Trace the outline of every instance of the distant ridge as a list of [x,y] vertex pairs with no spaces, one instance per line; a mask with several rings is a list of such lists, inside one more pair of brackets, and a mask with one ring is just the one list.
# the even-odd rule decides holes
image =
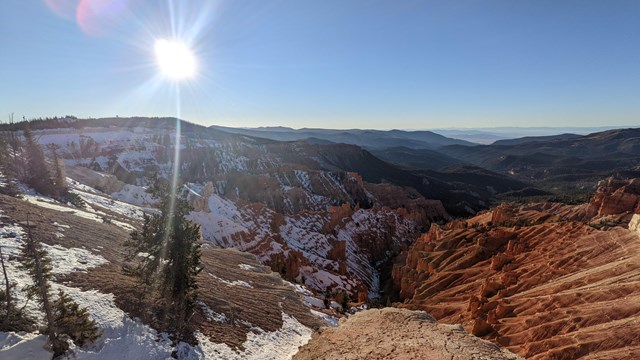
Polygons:
[[453,145],[472,146],[476,144],[468,141],[451,138],[429,131],[379,130],[356,129],[342,130],[309,128],[295,129],[284,127],[237,128],[236,128],[213,125],[210,128],[232,133],[283,141],[295,141],[311,139],[315,142],[322,140],[334,143],[342,143],[356,145],[369,149],[381,149],[397,147],[405,147],[415,149],[436,149],[443,146]]
[[566,140],[577,139],[583,136],[574,134],[573,134],[566,133],[566,134],[553,135],[545,136],[530,136],[512,139],[507,139],[495,141],[492,145],[515,145],[533,142],[551,141]]

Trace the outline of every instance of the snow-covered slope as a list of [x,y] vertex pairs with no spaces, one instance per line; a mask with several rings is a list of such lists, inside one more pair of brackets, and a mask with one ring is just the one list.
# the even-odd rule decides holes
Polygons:
[[[166,126],[151,127],[149,119],[143,126],[118,126],[75,128],[63,128],[33,131],[41,144],[57,144],[72,177],[105,193],[96,195],[77,187],[78,194],[98,211],[116,205],[103,195],[134,205],[152,206],[153,200],[143,190],[154,172],[166,177],[171,170],[176,149],[174,144],[179,143],[180,176],[195,210],[190,218],[202,225],[203,238],[221,247],[231,247],[255,254],[261,261],[291,280],[303,281],[317,291],[344,290],[361,299],[378,294],[380,266],[390,259],[390,255],[413,241],[421,229],[425,230],[431,220],[448,216],[439,201],[426,200],[414,191],[390,184],[369,184],[358,174],[348,170],[352,168],[366,168],[367,164],[353,165],[363,159],[359,148],[352,146],[323,146],[304,143],[284,143],[227,134],[211,129],[195,130],[185,127],[178,138],[174,129]],[[125,204],[118,212],[128,211]]]
[[353,210],[348,206],[332,207],[327,211],[304,212],[292,216],[279,214],[264,206],[254,204],[243,206],[214,194],[208,198],[208,211],[191,212],[190,219],[201,224],[203,238],[221,247],[232,247],[255,254],[264,263],[272,264],[275,268],[288,277],[303,282],[311,288],[322,291],[329,288],[346,290],[355,294],[372,290],[372,297],[376,296],[379,283],[375,262],[384,259],[372,251],[374,247],[397,248],[412,241],[416,228],[415,223],[400,216],[396,211],[389,209],[361,209]]
[[[63,290],[80,305],[88,309],[92,318],[96,320],[103,334],[99,340],[87,349],[75,348],[69,358],[78,359],[132,359],[136,358],[165,359],[171,354],[172,348],[167,340],[160,341],[157,333],[149,327],[131,319],[113,303],[113,295],[101,293],[97,291],[84,291],[57,283],[52,283],[52,293],[57,293],[58,288]],[[10,281],[15,282],[17,289],[14,293],[18,308],[27,303],[26,313],[42,320],[42,314],[33,301],[29,302],[22,289],[32,284],[31,280],[26,271],[19,268],[15,259],[26,235],[22,226],[14,223],[4,223],[0,228],[0,246],[2,246]],[[102,265],[108,262],[105,258],[86,249],[74,248],[66,248],[60,245],[43,245],[48,255],[52,260],[53,275],[60,276],[74,272],[83,271]],[[29,333],[0,333],[0,359],[48,359],[53,354],[45,348],[46,336]],[[67,227],[63,224],[55,224],[62,231]],[[4,215],[0,220],[4,222],[8,220]],[[4,281],[4,275],[0,275],[0,280]],[[59,237],[63,237],[65,233],[60,233]]]
[[[91,316],[98,324],[103,336],[86,348],[73,348],[68,359],[168,359],[175,350],[180,359],[288,359],[311,338],[313,317],[292,288],[264,269],[254,260],[240,253],[211,253],[210,249],[203,250],[206,272],[212,274],[211,280],[200,279],[200,286],[206,294],[201,301],[203,307],[220,311],[221,323],[214,319],[198,320],[202,331],[197,334],[199,344],[194,346],[183,343],[173,345],[167,334],[159,333],[148,325],[133,319],[118,306],[123,302],[122,292],[110,293],[107,284],[118,281],[122,247],[121,242],[126,234],[125,229],[113,223],[104,224],[93,218],[94,211],[75,209],[40,196],[28,195],[22,200],[0,195],[0,241],[10,280],[17,284],[14,294],[19,307],[28,302],[21,289],[31,283],[29,276],[17,266],[16,257],[26,235],[24,219],[29,216],[36,236],[48,240],[42,244],[52,261],[54,280],[52,292],[62,289],[79,304],[88,309]],[[214,304],[224,295],[218,290],[214,290],[209,286],[220,287],[216,279],[224,276],[228,284],[251,284],[245,291],[267,291],[275,301],[262,297],[260,312],[270,312],[275,305],[281,325],[269,322],[270,315],[255,318],[255,310],[246,309],[243,315],[230,313]],[[0,359],[44,359],[52,357],[46,346],[46,336],[33,333],[0,333]],[[105,201],[109,196],[74,183],[72,188],[88,202],[89,208],[101,206],[102,211],[117,213],[133,222],[138,219],[143,209],[113,201]],[[240,349],[228,344],[238,342],[227,336],[218,338],[211,330],[213,326],[231,327],[238,336],[244,334],[245,339]],[[25,309],[28,314],[41,319],[41,312],[31,300]],[[243,296],[235,296],[234,308],[251,306]],[[96,238],[86,229],[99,228],[100,237]],[[69,246],[80,240],[83,245],[79,247]],[[114,237],[119,238],[110,244],[103,242]],[[234,316],[238,324],[228,323]],[[225,296],[233,294],[235,290],[229,289]],[[235,267],[234,271],[228,271],[228,267]],[[0,273],[0,282],[5,277]],[[49,233],[53,236],[42,236]]]

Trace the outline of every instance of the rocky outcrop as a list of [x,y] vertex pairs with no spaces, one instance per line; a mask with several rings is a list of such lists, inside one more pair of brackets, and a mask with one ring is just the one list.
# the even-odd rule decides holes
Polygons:
[[481,360],[498,359],[522,359],[514,354],[502,349],[491,343],[475,337],[465,332],[461,326],[438,324],[433,317],[423,311],[411,311],[403,309],[384,308],[360,312],[341,322],[339,328],[329,328],[314,336],[292,359],[299,360],[336,359],[385,359],[389,360],[396,359],[416,360],[423,359],[435,360],[446,359],[464,360],[471,359]]
[[125,183],[119,180],[116,176],[92,170],[86,167],[78,166],[66,166],[66,175],[86,185],[94,188],[108,194],[121,191],[125,185]]
[[620,359],[632,359],[640,356],[640,339],[636,335],[640,330],[640,215],[636,214],[640,192],[639,180],[619,181],[605,181],[588,204],[572,206],[546,203],[521,205],[506,204],[468,220],[464,225],[451,223],[444,226],[434,226],[413,245],[397,262],[393,270],[394,283],[402,301],[396,306],[427,311],[440,321],[447,323],[462,323],[468,331],[503,346],[527,358],[536,359],[573,359],[585,357]]
[[628,229],[635,232],[640,233],[640,214],[634,214],[631,219],[628,225]]
[[597,190],[588,205],[589,213],[599,217],[610,215],[615,215],[640,212],[640,179],[621,180],[613,177],[602,181],[598,185]]
[[203,211],[208,212],[210,211],[208,203],[210,197],[214,194],[215,190],[212,182],[206,182],[199,193],[195,193],[191,192],[189,194],[188,199],[193,208],[193,211]]

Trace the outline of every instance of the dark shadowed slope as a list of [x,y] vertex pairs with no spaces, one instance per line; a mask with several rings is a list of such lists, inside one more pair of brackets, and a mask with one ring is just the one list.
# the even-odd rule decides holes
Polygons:
[[398,147],[382,149],[372,149],[370,150],[372,154],[381,159],[386,161],[408,169],[416,169],[439,170],[452,165],[460,165],[465,163],[458,159],[446,155],[430,149],[413,149],[403,146],[402,147]]
[[557,141],[564,140],[574,140],[582,137],[582,135],[572,134],[559,134],[561,135],[537,136],[530,136],[512,139],[497,140],[491,145],[499,145],[503,146],[507,145],[516,145],[533,142]]
[[530,182],[556,193],[569,193],[577,191],[591,191],[598,179],[609,176],[614,172],[631,169],[640,164],[640,129],[617,129],[578,137],[570,136],[563,136],[540,139],[533,138],[522,140],[470,147],[455,145],[442,147],[437,150],[452,157],[481,167],[513,176],[520,180]]

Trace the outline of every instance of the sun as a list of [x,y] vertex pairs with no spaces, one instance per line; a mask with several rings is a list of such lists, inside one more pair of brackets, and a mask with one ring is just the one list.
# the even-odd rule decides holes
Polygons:
[[197,68],[196,58],[191,50],[184,42],[174,40],[158,39],[155,43],[155,50],[156,60],[162,74],[166,77],[173,80],[181,80],[190,78],[195,75]]

